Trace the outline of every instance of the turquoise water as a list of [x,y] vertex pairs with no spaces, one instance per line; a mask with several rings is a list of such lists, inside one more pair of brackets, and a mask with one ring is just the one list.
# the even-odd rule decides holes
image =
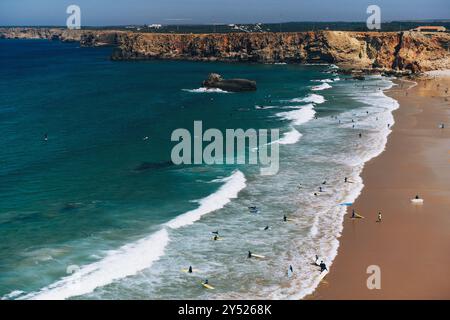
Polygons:
[[[362,187],[359,175],[363,163],[383,150],[388,132],[385,124],[394,122],[390,113],[396,105],[378,89],[390,86],[389,79],[374,78],[361,82],[338,76],[332,66],[269,65],[210,63],[171,61],[113,62],[108,59],[112,48],[80,48],[78,44],[28,40],[0,40],[0,140],[2,147],[0,159],[0,296],[8,298],[147,299],[202,298],[287,298],[306,293],[316,285],[317,272],[310,262],[316,253],[331,263],[334,257],[345,211],[339,203],[354,199]],[[261,176],[257,165],[172,165],[170,161],[172,131],[178,128],[192,129],[194,120],[202,120],[204,128],[280,129],[280,172],[272,177]],[[211,71],[227,76],[257,80],[258,91],[250,93],[203,92],[199,85]],[[199,285],[205,277],[216,287],[214,296]],[[265,255],[267,259],[260,261],[245,258],[248,250]],[[192,265],[200,271],[189,276],[179,270]],[[223,241],[211,241],[213,230],[220,230]],[[319,197],[312,195],[326,179],[325,191]],[[294,277],[285,277],[289,264],[295,267]],[[253,205],[260,207],[260,214],[251,214],[247,208]],[[355,184],[342,185],[345,176],[352,178]],[[285,213],[294,220],[290,223],[281,221]]]

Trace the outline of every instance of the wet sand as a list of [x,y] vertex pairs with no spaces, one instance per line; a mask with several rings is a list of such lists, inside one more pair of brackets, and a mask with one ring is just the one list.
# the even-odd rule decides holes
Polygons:
[[[316,291],[307,299],[450,299],[450,97],[446,89],[450,87],[450,78],[442,78],[417,80],[417,85],[404,81],[396,81],[397,85],[385,93],[400,102],[400,108],[394,111],[395,123],[384,152],[367,163],[362,174],[365,186],[360,196],[347,213],[338,253],[329,273]],[[381,275],[381,289],[368,290],[367,280],[371,274],[367,274],[367,268],[372,265],[380,266]],[[418,193],[424,200],[423,206],[413,205],[410,200]],[[352,207],[365,218],[354,220],[350,219]],[[382,214],[382,223],[376,222],[380,210]],[[440,123],[445,123],[445,129],[439,129]]]

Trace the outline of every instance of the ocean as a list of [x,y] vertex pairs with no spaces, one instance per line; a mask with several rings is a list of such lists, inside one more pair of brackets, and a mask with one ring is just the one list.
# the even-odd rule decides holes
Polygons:
[[[382,152],[394,121],[392,113],[398,106],[396,101],[384,95],[382,90],[392,87],[391,79],[374,75],[362,81],[337,73],[337,66],[169,61],[112,62],[109,58],[112,48],[80,48],[77,43],[64,43],[41,40],[0,40],[0,298],[8,299],[299,299],[312,292],[320,280],[320,272],[314,264],[316,254],[330,266],[336,255],[347,203],[352,203],[364,187],[360,175],[365,162]],[[192,131],[195,120],[202,120],[204,129],[279,129],[280,168],[276,175],[263,176],[258,165],[177,165],[171,164],[172,132],[180,127]],[[257,92],[233,93],[201,88],[201,83],[212,71],[227,77],[257,80]],[[265,259],[247,259],[248,251],[265,256]],[[200,285],[206,278],[216,290],[207,290]],[[213,231],[219,231],[222,241],[213,241]],[[181,271],[193,266],[195,273],[189,274]],[[257,212],[248,209],[253,206],[259,207]],[[290,264],[295,272],[288,275]]]

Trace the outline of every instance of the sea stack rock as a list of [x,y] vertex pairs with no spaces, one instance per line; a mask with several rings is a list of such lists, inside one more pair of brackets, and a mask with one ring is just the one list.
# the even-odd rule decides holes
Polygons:
[[224,80],[221,75],[215,73],[211,73],[208,77],[209,78],[202,83],[203,87],[210,88],[215,88],[231,92],[255,91],[257,90],[255,81],[244,79],[232,79]]

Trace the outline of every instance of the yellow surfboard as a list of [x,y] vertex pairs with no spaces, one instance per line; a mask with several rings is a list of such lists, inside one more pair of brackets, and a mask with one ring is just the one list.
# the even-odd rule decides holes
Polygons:
[[202,283],[202,286],[207,289],[212,290],[216,289],[215,288],[208,284]]
[[[192,273],[196,273],[201,272],[201,271],[197,269],[193,269],[192,272]],[[185,273],[189,273],[189,269],[182,269],[181,271]]]

